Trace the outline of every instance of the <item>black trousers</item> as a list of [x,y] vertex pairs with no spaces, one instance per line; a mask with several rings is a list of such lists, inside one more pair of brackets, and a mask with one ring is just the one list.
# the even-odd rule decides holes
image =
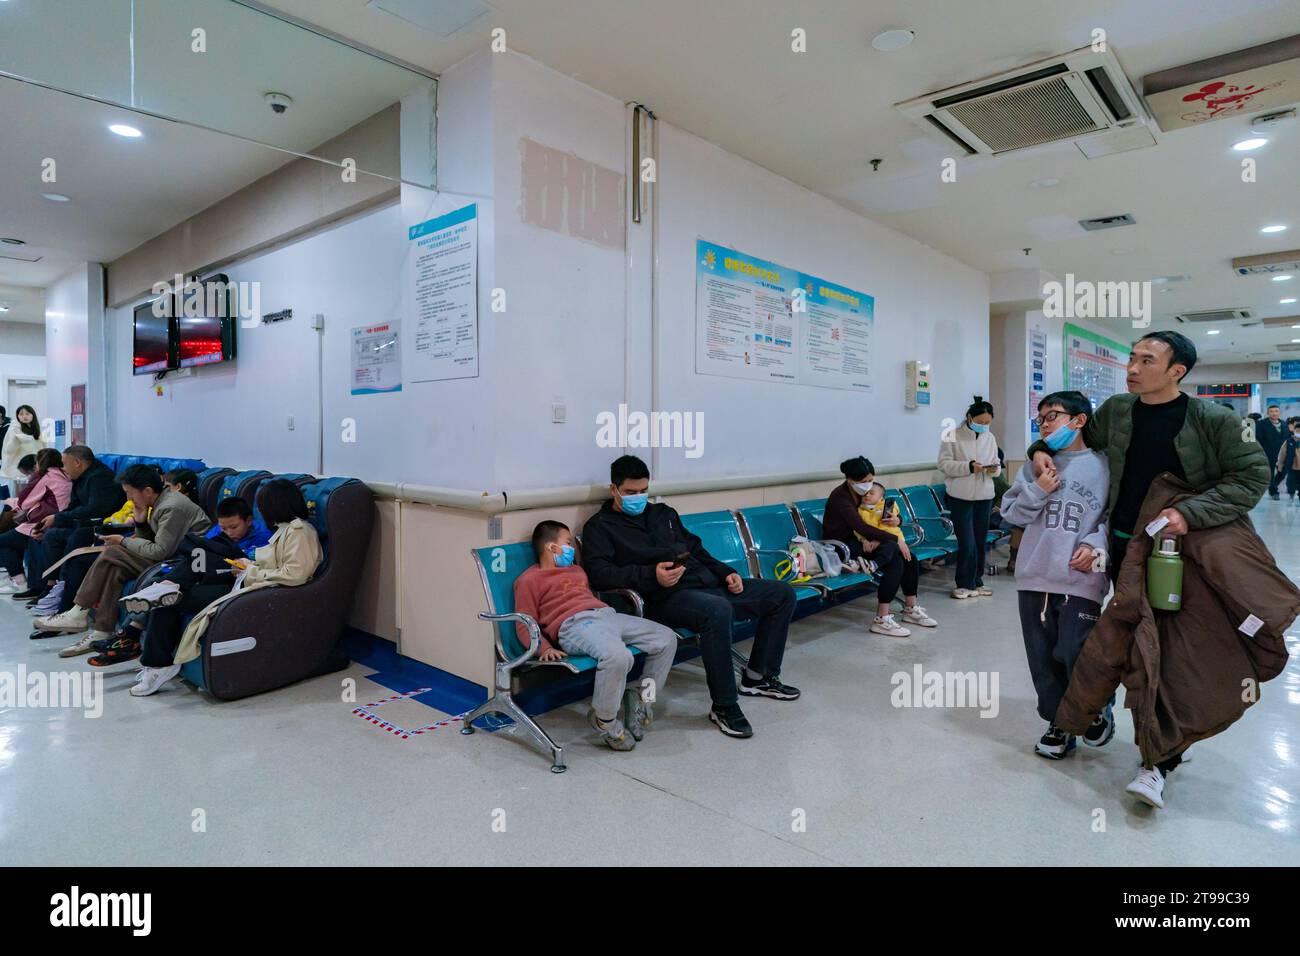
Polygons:
[[972,590],[982,586],[986,559],[987,541],[992,504],[992,500],[969,501],[948,495],[947,500],[958,544],[955,572],[955,587]]
[[847,543],[853,558],[866,558],[876,563],[879,569],[880,577],[877,595],[879,604],[891,604],[901,588],[904,597],[914,597],[918,593],[919,581],[919,563],[915,556],[905,562],[902,556],[897,539],[880,543],[872,552],[866,552],[857,538]]
[[24,558],[31,539],[14,528],[0,534],[0,564],[12,577],[23,573],[24,565]]
[[1037,696],[1037,712],[1042,719],[1054,722],[1057,710],[1068,686],[1071,672],[1086,639],[1101,613],[1101,607],[1097,602],[1077,596],[1033,591],[1019,591],[1019,612],[1027,659]]
[[671,627],[685,627],[697,632],[709,691],[715,708],[734,706],[738,698],[731,655],[733,621],[758,619],[758,627],[747,666],[765,676],[777,677],[780,673],[789,627],[797,601],[794,589],[784,582],[744,578],[742,593],[734,594],[724,588],[680,588],[658,592],[647,601],[645,611],[648,618]]
[[172,665],[184,630],[182,622],[186,615],[196,613],[231,591],[230,583],[220,585],[198,584],[185,591],[180,601],[171,607],[158,607],[150,611],[142,638],[143,644],[140,661],[143,666],[164,667]]

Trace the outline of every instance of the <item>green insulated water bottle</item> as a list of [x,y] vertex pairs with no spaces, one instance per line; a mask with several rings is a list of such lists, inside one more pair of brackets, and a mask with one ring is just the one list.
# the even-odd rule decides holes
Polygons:
[[1167,538],[1160,541],[1160,550],[1151,554],[1147,561],[1147,593],[1151,605],[1155,610],[1176,611],[1181,608],[1181,593],[1183,573],[1183,562],[1175,539]]

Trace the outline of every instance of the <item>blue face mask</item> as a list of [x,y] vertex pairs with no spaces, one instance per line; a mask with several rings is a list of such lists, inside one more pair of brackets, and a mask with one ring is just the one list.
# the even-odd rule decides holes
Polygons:
[[1055,431],[1044,439],[1045,442],[1050,449],[1054,451],[1059,451],[1067,447],[1073,443],[1080,430],[1067,426],[1063,426]]
[[982,434],[988,431],[989,427],[988,425],[981,424],[973,422],[969,422],[969,428],[977,434]]
[[634,516],[639,515],[644,511],[648,501],[648,493],[621,495],[621,509],[623,513]]
[[575,548],[571,545],[563,545],[560,553],[554,556],[554,563],[556,567],[568,567],[573,565],[575,560]]

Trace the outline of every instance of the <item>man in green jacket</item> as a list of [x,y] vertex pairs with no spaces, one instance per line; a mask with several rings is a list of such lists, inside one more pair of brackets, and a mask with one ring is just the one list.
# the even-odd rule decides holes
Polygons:
[[[1178,384],[1197,362],[1195,345],[1179,332],[1159,331],[1147,334],[1132,347],[1127,368],[1128,394],[1109,397],[1084,426],[1085,444],[1106,454],[1110,464],[1108,569],[1114,581],[1123,562],[1129,539],[1145,530],[1136,526],[1144,499],[1155,478],[1166,470],[1198,489],[1200,493],[1158,513],[1167,522],[1158,532],[1159,537],[1182,536],[1190,530],[1220,526],[1248,513],[1269,488],[1270,465],[1251,428],[1244,427],[1233,410],[1181,393]],[[1158,772],[1142,771],[1128,789],[1158,806],[1165,776],[1181,761],[1181,754],[1157,766]],[[1040,440],[1026,452],[1040,470],[1055,471],[1046,445]]]

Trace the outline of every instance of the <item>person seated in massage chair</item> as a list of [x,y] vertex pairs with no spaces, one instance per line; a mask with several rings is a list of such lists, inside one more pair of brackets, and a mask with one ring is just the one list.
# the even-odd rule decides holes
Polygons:
[[[228,563],[236,571],[234,584],[214,600],[210,592],[196,588],[169,607],[163,606],[159,597],[150,614],[150,621],[141,656],[142,670],[130,693],[139,697],[151,695],[179,673],[182,665],[199,656],[201,639],[210,619],[223,603],[241,591],[268,586],[295,587],[310,581],[324,558],[316,528],[308,521],[307,504],[298,486],[286,479],[271,479],[263,485],[257,496],[257,504],[267,526],[274,531],[268,543],[255,551],[252,561],[232,559]],[[182,632],[181,622],[187,613],[196,614]]]

